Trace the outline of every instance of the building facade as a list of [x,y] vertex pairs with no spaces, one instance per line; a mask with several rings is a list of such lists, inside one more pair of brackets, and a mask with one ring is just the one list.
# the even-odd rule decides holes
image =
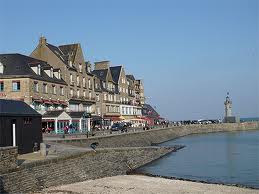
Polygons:
[[55,69],[60,69],[61,77],[65,82],[67,84],[66,89],[66,97],[68,100],[68,104],[67,111],[86,111],[90,113],[95,113],[95,94],[93,84],[94,86],[94,78],[92,74],[88,70],[88,63],[86,63],[84,58],[82,49],[80,44],[71,44],[65,45],[55,46],[47,42],[46,38],[41,37],[37,46],[30,56],[40,60],[46,61],[49,64]]
[[[0,98],[22,100],[43,115],[43,124],[48,128],[55,128],[54,132],[59,132],[63,130],[61,126],[68,124],[77,126],[79,130],[83,131],[86,127],[82,124],[83,114],[89,112],[92,117],[92,121],[97,121],[105,126],[110,126],[113,122],[117,122],[121,121],[130,122],[137,119],[141,119],[142,111],[142,107],[145,102],[143,81],[135,79],[133,75],[127,75],[123,65],[115,66],[110,66],[110,61],[95,61],[93,71],[91,62],[85,60],[80,43],[55,46],[47,42],[46,37],[40,37],[38,45],[29,56],[18,54],[0,54]],[[62,111],[73,117],[67,120],[63,123],[58,117]],[[74,115],[79,115],[73,112],[80,112],[81,117],[75,118]],[[56,119],[50,111],[57,112]],[[50,119],[51,114],[53,118]]]

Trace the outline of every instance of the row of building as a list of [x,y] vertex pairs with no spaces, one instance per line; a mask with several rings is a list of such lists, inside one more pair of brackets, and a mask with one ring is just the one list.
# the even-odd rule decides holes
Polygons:
[[[0,98],[20,100],[25,102],[42,114],[43,120],[43,128],[53,129],[58,133],[63,133],[64,127],[72,124],[76,130],[85,130],[91,126],[95,125],[110,126],[113,122],[122,121],[137,123],[142,123],[149,118],[142,115],[145,104],[144,88],[142,80],[136,78],[132,75],[128,75],[125,71],[123,65],[115,66],[110,66],[110,61],[100,61],[93,64],[85,60],[80,44],[72,44],[56,46],[48,43],[45,37],[41,37],[38,44],[29,56],[18,54],[0,54]],[[91,118],[91,125],[89,120],[85,122],[84,118]],[[155,117],[159,116],[156,112]]]

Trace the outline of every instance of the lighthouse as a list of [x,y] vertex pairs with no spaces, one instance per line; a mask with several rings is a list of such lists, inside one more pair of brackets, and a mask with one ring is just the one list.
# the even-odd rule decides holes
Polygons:
[[228,91],[226,98],[224,102],[225,109],[225,113],[224,122],[227,123],[235,123],[240,122],[240,119],[239,118],[232,115],[232,102],[229,96],[229,92]]
[[228,91],[226,98],[225,103],[224,101],[225,109],[225,117],[231,117],[232,115],[232,101],[231,101],[229,96],[229,92]]

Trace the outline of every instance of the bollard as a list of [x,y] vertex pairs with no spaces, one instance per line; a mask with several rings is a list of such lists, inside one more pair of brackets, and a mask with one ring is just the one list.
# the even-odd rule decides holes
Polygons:
[[46,157],[47,153],[46,144],[44,143],[40,143],[40,155],[44,157]]

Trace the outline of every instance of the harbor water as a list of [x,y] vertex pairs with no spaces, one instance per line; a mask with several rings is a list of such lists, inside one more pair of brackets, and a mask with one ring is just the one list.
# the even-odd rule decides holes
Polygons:
[[187,136],[173,140],[160,144],[161,146],[180,145],[185,145],[186,147],[176,152],[170,154],[138,169],[138,172],[169,177],[198,181],[202,181],[214,183],[235,184],[248,187],[259,188],[259,130],[254,131],[231,132],[221,133],[214,133],[194,135]]

